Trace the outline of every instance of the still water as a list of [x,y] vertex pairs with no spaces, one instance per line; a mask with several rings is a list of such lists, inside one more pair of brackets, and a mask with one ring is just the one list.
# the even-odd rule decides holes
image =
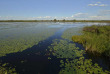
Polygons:
[[[82,33],[82,29],[84,26],[88,26],[101,24],[106,25],[106,23],[73,23],[71,22],[67,23],[63,23],[55,22],[57,23],[49,22],[33,22],[29,23],[25,22],[4,22],[0,23],[0,59],[1,67],[4,63],[7,69],[11,67],[11,68],[15,68],[17,74],[59,74],[57,73],[64,74],[71,74],[76,73],[78,74],[80,70],[77,70],[75,62],[75,61],[79,63],[79,59],[83,57],[85,59],[81,60],[80,61],[80,62],[84,62],[84,63],[89,61],[89,65],[92,68],[97,68],[93,65],[97,63],[99,65],[98,68],[102,73],[104,69],[105,70],[109,70],[110,68],[110,63],[105,59],[101,57],[97,57],[97,58],[89,56],[88,54],[84,52],[84,49],[82,45],[74,42],[70,39],[72,39],[72,35],[81,35]],[[84,67],[87,66],[86,64],[82,66]],[[89,69],[90,67],[85,67]],[[92,64],[91,66],[90,64],[91,62]],[[83,72],[82,69],[81,71]],[[85,60],[86,58],[86,62]]]

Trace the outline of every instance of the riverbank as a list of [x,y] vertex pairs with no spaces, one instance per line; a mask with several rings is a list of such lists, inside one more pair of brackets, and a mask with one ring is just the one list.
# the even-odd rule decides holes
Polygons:
[[94,54],[98,56],[100,55],[109,56],[110,58],[110,25],[102,25],[104,26],[98,25],[97,26],[95,25],[91,26],[88,26],[83,28],[83,34],[81,35],[76,35],[72,36],[72,40],[79,43],[84,44],[82,45],[86,48],[84,49],[90,53]]

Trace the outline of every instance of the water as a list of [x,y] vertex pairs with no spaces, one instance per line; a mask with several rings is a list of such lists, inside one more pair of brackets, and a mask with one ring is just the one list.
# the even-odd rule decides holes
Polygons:
[[[37,22],[32,23],[20,22],[6,23],[2,22],[4,23],[0,23],[0,46],[1,44],[0,51],[0,56],[1,63],[7,63],[9,64],[5,66],[15,68],[17,73],[22,74],[58,74],[61,69],[60,64],[60,60],[62,59],[55,57],[57,56],[49,55],[49,51],[47,50],[49,46],[53,43],[53,40],[57,39],[61,40],[60,39],[66,40],[64,39],[62,37],[63,33],[67,30],[71,29],[75,30],[72,35],[79,35],[80,33],[79,31],[85,26],[89,26],[94,24],[97,25],[100,23],[56,23],[49,22],[35,23]],[[99,61],[100,66],[101,66],[107,69],[109,68],[104,67],[107,64],[101,65],[102,64],[107,62],[103,62],[101,58],[101,64]],[[79,49],[84,49],[82,45],[77,43],[75,43],[77,47],[81,48]],[[47,58],[51,57],[52,59],[50,60]],[[98,60],[94,61],[95,62]],[[67,40],[69,39],[65,39]],[[4,56],[5,55],[7,56]]]

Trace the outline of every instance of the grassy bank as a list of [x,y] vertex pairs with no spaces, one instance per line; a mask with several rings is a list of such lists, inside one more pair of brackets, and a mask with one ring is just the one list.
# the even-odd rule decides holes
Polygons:
[[86,51],[92,52],[94,54],[99,55],[103,55],[110,56],[110,25],[98,26],[100,25],[96,26],[95,25],[88,27],[84,27],[83,30],[83,34],[81,35],[76,35],[72,37],[72,40],[79,43],[83,44],[84,48],[85,46]]

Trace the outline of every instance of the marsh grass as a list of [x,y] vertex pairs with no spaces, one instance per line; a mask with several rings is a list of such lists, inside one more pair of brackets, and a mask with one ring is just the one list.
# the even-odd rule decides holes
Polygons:
[[84,27],[83,30],[83,35],[76,35],[72,36],[72,40],[79,43],[83,44],[84,48],[85,46],[86,51],[92,52],[94,54],[99,55],[103,55],[110,56],[110,26],[109,25],[101,26],[100,25],[98,26],[93,25],[93,26],[88,27]]

